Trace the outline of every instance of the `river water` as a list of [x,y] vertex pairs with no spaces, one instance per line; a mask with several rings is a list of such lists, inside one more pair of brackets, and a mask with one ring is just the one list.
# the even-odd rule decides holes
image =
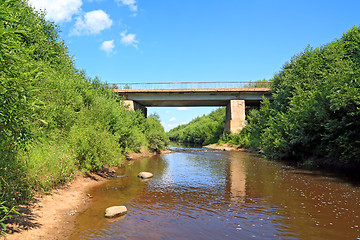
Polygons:
[[[118,170],[116,177],[89,192],[93,197],[91,207],[77,216],[74,231],[69,239],[235,239],[360,239],[360,188],[337,178],[312,171],[299,170],[277,162],[269,161],[251,153],[214,151],[185,151],[133,161],[127,166]],[[104,219],[105,208],[115,205],[125,205],[128,209],[127,215],[114,219]],[[142,171],[150,171],[155,175],[151,180],[143,181],[137,178],[137,174]]]

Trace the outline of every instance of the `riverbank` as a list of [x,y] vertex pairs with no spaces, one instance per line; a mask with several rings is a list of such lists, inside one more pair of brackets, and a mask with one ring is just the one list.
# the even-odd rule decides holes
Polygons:
[[[26,205],[22,205],[17,208],[21,214],[12,218],[7,225],[7,233],[5,237],[9,240],[24,239],[36,240],[37,239],[66,239],[70,234],[73,228],[76,217],[78,213],[86,209],[91,203],[92,196],[87,193],[91,188],[96,187],[104,183],[108,180],[109,174],[116,170],[116,168],[109,168],[97,173],[83,175],[79,174],[69,183],[52,191],[49,195],[38,196],[34,197],[32,202]],[[155,154],[142,148],[141,153],[130,153],[126,156],[128,161],[152,156]],[[165,154],[170,153],[170,151],[166,150],[160,153]]]
[[18,209],[21,215],[17,216],[10,220],[11,222],[7,224],[7,230],[6,239],[12,240],[19,239],[65,239],[73,227],[76,215],[87,207],[90,203],[91,196],[86,193],[91,188],[103,184],[107,179],[95,174],[90,175],[77,175],[73,181],[62,187],[52,191],[52,193],[48,195],[34,197],[32,202],[27,205],[18,206]]
[[169,150],[163,150],[159,152],[161,153],[152,152],[148,150],[143,147],[141,147],[140,152],[134,152],[126,154],[125,156],[127,161],[135,160],[146,157],[148,157],[159,154],[167,154],[172,152]]
[[205,148],[221,150],[226,151],[233,151],[248,152],[259,153],[256,151],[252,151],[246,148],[236,147],[238,146],[233,146],[229,144],[224,144],[220,145],[216,144],[209,144],[211,145],[202,146]]

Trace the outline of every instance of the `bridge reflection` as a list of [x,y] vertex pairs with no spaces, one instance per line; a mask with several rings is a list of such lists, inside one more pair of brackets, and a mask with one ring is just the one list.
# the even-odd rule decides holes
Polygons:
[[226,189],[227,187],[227,191],[230,195],[229,198],[231,201],[238,202],[244,202],[246,195],[246,167],[245,162],[243,158],[243,155],[237,154],[229,154],[228,157],[229,161],[228,163],[227,184]]

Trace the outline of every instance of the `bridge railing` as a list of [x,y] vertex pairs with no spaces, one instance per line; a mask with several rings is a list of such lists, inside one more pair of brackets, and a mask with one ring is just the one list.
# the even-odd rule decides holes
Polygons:
[[202,89],[223,88],[270,88],[272,82],[266,81],[250,81],[242,82],[228,81],[226,82],[163,82],[141,83],[110,83],[109,86],[115,89]]

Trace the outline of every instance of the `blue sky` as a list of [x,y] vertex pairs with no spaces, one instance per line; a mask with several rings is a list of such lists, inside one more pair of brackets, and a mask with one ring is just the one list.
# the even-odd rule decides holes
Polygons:
[[[110,83],[129,82],[227,81],[252,81],[270,78],[279,71],[285,62],[308,46],[316,47],[341,37],[343,32],[360,23],[360,0],[354,0],[320,0],[284,1],[198,0],[28,0],[36,9],[46,9],[48,19],[55,22],[61,29],[61,35],[75,60],[77,68],[85,70],[90,77],[98,76],[102,81]],[[196,116],[206,114],[216,108],[200,108],[148,108],[149,113],[158,112],[166,130],[183,123],[187,123]]]

